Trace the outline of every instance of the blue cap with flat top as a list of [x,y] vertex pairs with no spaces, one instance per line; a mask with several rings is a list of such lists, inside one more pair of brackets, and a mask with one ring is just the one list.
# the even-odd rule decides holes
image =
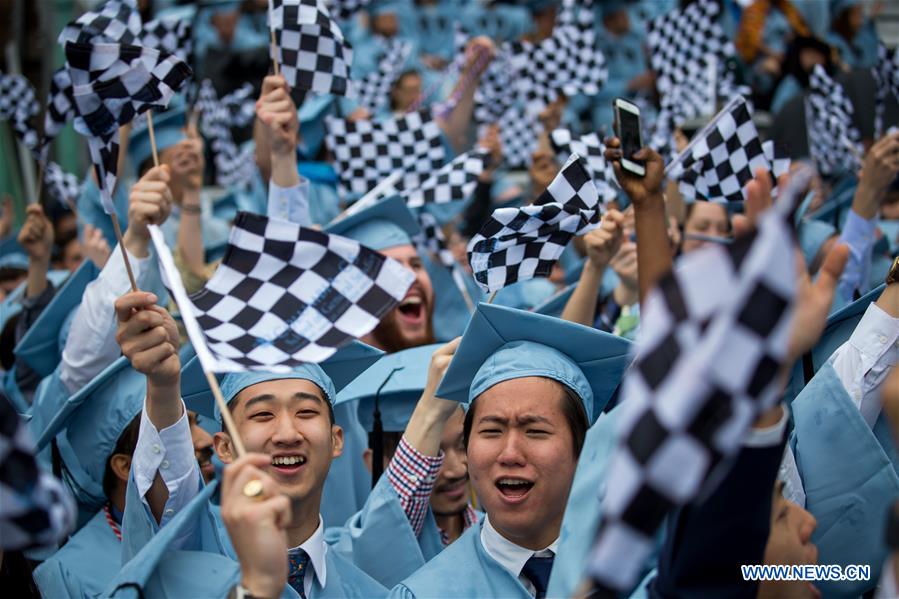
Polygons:
[[14,351],[16,355],[23,360],[37,373],[42,377],[51,374],[61,360],[60,337],[66,323],[80,304],[86,288],[98,275],[99,271],[91,260],[85,259],[76,271],[66,281],[17,345]]
[[107,500],[102,485],[107,461],[123,431],[141,411],[146,393],[146,377],[132,368],[128,359],[123,356],[115,361],[75,394],[68,398],[59,411],[39,434],[36,443],[38,449],[45,447],[52,439],[57,438],[60,453],[68,473],[67,482],[80,503],[97,508]]
[[367,432],[372,432],[374,425],[374,411],[376,400],[382,423],[383,430],[398,432],[404,431],[426,385],[431,356],[443,344],[430,344],[400,351],[384,356],[338,393],[335,405],[354,402],[358,402],[357,408],[360,422]]
[[[373,364],[383,355],[382,351],[358,341],[354,341],[335,352],[328,360],[318,364],[302,364],[289,373],[279,373],[252,371],[229,373],[217,376],[224,400],[228,404],[244,389],[255,384],[272,380],[289,379],[301,379],[311,381],[323,391],[328,401],[334,402],[338,391]],[[204,416],[212,417],[218,422],[222,421],[220,413],[198,359],[194,357],[182,368],[181,379],[181,394],[188,408]]]
[[624,372],[631,360],[631,342],[598,330],[540,314],[488,304],[479,303],[454,357],[436,393],[438,397],[468,403],[493,386],[505,381],[527,377],[543,377],[558,381],[576,393],[583,403],[591,423],[600,414],[619,385]]
[[400,196],[396,195],[379,201],[373,205],[362,209],[358,212],[340,220],[332,223],[325,227],[325,232],[339,235],[353,239],[367,247],[378,251],[392,247],[412,244],[412,238],[421,231],[416,219]]

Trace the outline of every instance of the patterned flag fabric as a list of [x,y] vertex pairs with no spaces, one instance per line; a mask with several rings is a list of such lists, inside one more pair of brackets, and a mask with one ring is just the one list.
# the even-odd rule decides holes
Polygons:
[[886,102],[889,94],[893,95],[895,99],[899,100],[899,53],[895,48],[888,50],[881,42],[878,46],[878,60],[872,71],[876,86],[875,103],[875,139],[879,139],[883,132],[883,120]]
[[275,58],[280,66],[280,72],[291,88],[345,96],[352,95],[350,68],[352,64],[352,48],[337,25],[332,19],[321,0],[269,0],[269,12],[270,24],[275,36]]
[[249,144],[239,149],[233,138],[232,127],[246,126],[255,116],[252,84],[247,84],[219,99],[217,93],[210,80],[206,79],[201,84],[195,108],[200,113],[200,129],[205,137],[209,140],[216,169],[216,184],[224,186],[241,185],[249,182],[255,172],[254,148]]
[[360,11],[367,8],[372,0],[327,0],[329,10],[339,20],[345,20],[352,19]]
[[168,287],[177,301],[187,330],[201,360],[218,372],[252,370],[283,372],[305,362],[320,363],[353,339],[361,337],[373,330],[383,316],[399,303],[416,277],[398,262],[346,238],[255,214],[240,212],[236,218],[223,261],[204,288],[188,297],[184,291],[170,252],[158,227],[151,227],[151,234]]
[[57,70],[51,79],[49,95],[44,118],[44,143],[47,144],[58,136],[59,132],[65,127],[66,123],[74,118],[74,92],[69,71],[65,66]]
[[44,183],[47,190],[56,200],[64,204],[72,203],[76,202],[81,193],[82,183],[81,179],[76,175],[66,172],[56,162],[48,161],[44,168]]
[[790,163],[784,152],[770,141],[763,143],[760,139],[747,103],[740,96],[733,100],[698,134],[684,151],[670,166],[669,177],[678,180],[680,191],[686,200],[702,200],[720,203],[743,202],[746,194],[744,187],[753,177],[757,168],[766,168],[775,179],[788,172]]
[[605,160],[604,155],[605,147],[597,134],[593,133],[578,137],[574,137],[569,129],[560,128],[553,131],[550,136],[550,140],[556,153],[566,155],[576,154],[583,158],[587,169],[598,191],[602,202],[606,203],[617,198],[617,181],[611,164]]
[[363,120],[353,122],[335,118],[326,119],[326,144],[333,154],[342,193],[365,194],[388,176],[397,171],[404,172],[401,189],[414,189],[446,163],[446,155],[439,126],[427,113],[422,111],[382,120]]
[[38,135],[30,123],[30,119],[37,113],[38,107],[35,98],[34,90],[28,79],[21,75],[11,75],[0,73],[0,120],[6,120],[11,122],[13,130],[16,135],[29,150],[35,152],[38,145]]
[[397,38],[382,41],[386,49],[379,63],[378,68],[363,79],[357,82],[359,104],[365,107],[373,114],[379,112],[388,103],[391,88],[399,77],[412,50],[411,42]]
[[458,156],[415,187],[407,188],[402,184],[403,180],[382,195],[398,193],[404,200],[409,208],[419,208],[429,204],[439,204],[465,200],[471,196],[489,157],[488,151],[482,149],[476,149]]
[[96,11],[86,12],[75,21],[66,26],[58,38],[58,43],[64,47],[67,42],[82,43],[95,43],[99,42],[114,43],[129,45],[140,43],[142,28],[141,18],[136,5],[136,0],[108,0]]
[[535,117],[524,112],[513,108],[502,115],[499,123],[499,135],[503,153],[503,159],[508,166],[513,169],[530,167],[532,160],[532,155],[536,151],[539,138],[543,131],[543,125]]
[[533,205],[517,208],[502,208],[495,210],[479,232],[471,240],[468,246],[468,257],[476,282],[486,292],[493,292],[518,281],[549,276],[553,265],[573,236],[585,234],[599,225],[601,216],[598,193],[581,159],[574,154]]
[[826,176],[848,169],[854,171],[860,169],[861,143],[861,136],[858,130],[852,123],[854,110],[851,102],[842,86],[831,78],[821,65],[815,65],[809,80],[809,86],[805,101],[806,120],[810,153],[820,172]]
[[718,22],[719,5],[713,0],[697,0],[682,10],[673,10],[649,22],[647,36],[652,68],[658,75],[657,86],[665,106],[667,96],[677,96],[667,100],[668,108],[678,107],[672,114],[678,126],[685,120],[713,112],[717,96],[729,98],[736,93],[749,96],[750,90],[735,83],[733,71],[729,68],[735,57],[735,49]]
[[104,210],[112,214],[112,195],[117,178],[117,163],[119,151],[118,127],[131,122],[139,114],[155,108],[165,108],[175,92],[181,88],[191,74],[190,68],[176,57],[152,49],[114,44],[86,44],[66,43],[66,56],[73,87],[76,112],[75,127],[81,134],[89,136],[89,149],[99,183]]
[[634,363],[625,376],[618,444],[610,464],[597,539],[588,561],[588,573],[603,590],[624,591],[638,581],[643,563],[656,547],[656,533],[669,511],[694,499],[704,486],[713,485],[757,415],[777,402],[780,392],[779,372],[785,361],[794,311],[796,276],[791,226],[778,210],[769,210],[761,217],[758,231],[727,246],[716,245],[685,256],[648,296],[641,311],[641,330]]
[[145,47],[163,51],[176,56],[190,65],[192,59],[192,21],[173,17],[163,17],[151,21],[145,24],[138,43]]
[[434,216],[428,212],[420,211],[417,216],[421,232],[412,239],[420,253],[432,254],[437,257],[438,261],[446,268],[452,268],[458,265],[451,251],[447,246],[445,236],[442,229]]

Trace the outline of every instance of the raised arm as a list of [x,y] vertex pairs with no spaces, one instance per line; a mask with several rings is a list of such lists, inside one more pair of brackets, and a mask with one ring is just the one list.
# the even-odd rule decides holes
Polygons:
[[587,255],[579,280],[561,315],[562,319],[588,326],[593,326],[595,317],[599,291],[605,270],[621,244],[624,220],[624,216],[618,210],[611,210],[603,216],[600,228],[591,231],[583,237]]
[[454,150],[458,153],[464,152],[467,142],[467,135],[472,119],[474,104],[474,96],[480,77],[495,54],[495,45],[491,39],[484,36],[473,38],[466,49],[465,63],[456,87],[450,97],[454,97],[459,91],[461,86],[466,86],[461,89],[461,94],[450,112],[446,117],[437,119],[438,124],[445,134]]

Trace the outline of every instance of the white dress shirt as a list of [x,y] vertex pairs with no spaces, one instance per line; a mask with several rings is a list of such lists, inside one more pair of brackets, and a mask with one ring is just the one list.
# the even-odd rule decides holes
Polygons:
[[[97,278],[86,287],[81,302],[73,319],[67,341],[61,356],[60,379],[70,394],[74,394],[120,356],[121,352],[115,338],[117,322],[113,303],[131,289],[120,247],[116,246]],[[137,258],[129,253],[129,261],[139,288],[146,288],[148,276],[153,270],[153,253],[145,258]]]
[[489,517],[485,516],[480,536],[481,543],[488,555],[514,576],[518,578],[521,583],[530,594],[536,596],[536,589],[529,579],[523,576],[521,572],[527,562],[532,556],[543,557],[552,557],[557,553],[558,543],[558,538],[545,549],[536,551],[518,546],[505,538],[490,524]]
[[269,191],[267,209],[267,213],[269,217],[287,221],[307,227],[312,225],[308,200],[310,184],[307,179],[300,177],[299,183],[295,186],[287,188],[281,187],[270,180],[269,185]]
[[314,577],[318,579],[319,585],[323,588],[325,587],[327,574],[325,556],[328,550],[328,546],[325,542],[323,533],[324,529],[323,521],[320,515],[318,526],[314,533],[303,543],[297,547],[290,549],[288,553],[294,552],[300,549],[304,550],[309,557],[309,565],[304,574],[304,590],[306,598],[311,596],[313,577],[310,573],[311,569],[314,573]]
[[160,523],[161,527],[170,520],[200,492],[200,471],[194,452],[192,438],[186,410],[182,402],[182,415],[175,424],[158,431],[148,416],[145,400],[141,415],[139,436],[133,455],[131,469],[138,492],[145,505],[149,506],[146,497],[158,471],[167,488],[168,496]]
[[873,426],[880,413],[880,389],[891,369],[899,360],[899,318],[893,318],[872,302],[869,306],[847,342],[838,348],[829,360],[843,386],[869,426]]

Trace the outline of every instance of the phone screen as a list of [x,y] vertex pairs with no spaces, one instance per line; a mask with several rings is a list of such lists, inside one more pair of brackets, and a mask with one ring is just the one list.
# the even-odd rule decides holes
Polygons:
[[622,153],[623,157],[636,163],[643,165],[642,161],[633,160],[632,156],[641,149],[640,120],[638,115],[626,110],[619,109],[617,112],[619,121],[619,131],[622,148]]

